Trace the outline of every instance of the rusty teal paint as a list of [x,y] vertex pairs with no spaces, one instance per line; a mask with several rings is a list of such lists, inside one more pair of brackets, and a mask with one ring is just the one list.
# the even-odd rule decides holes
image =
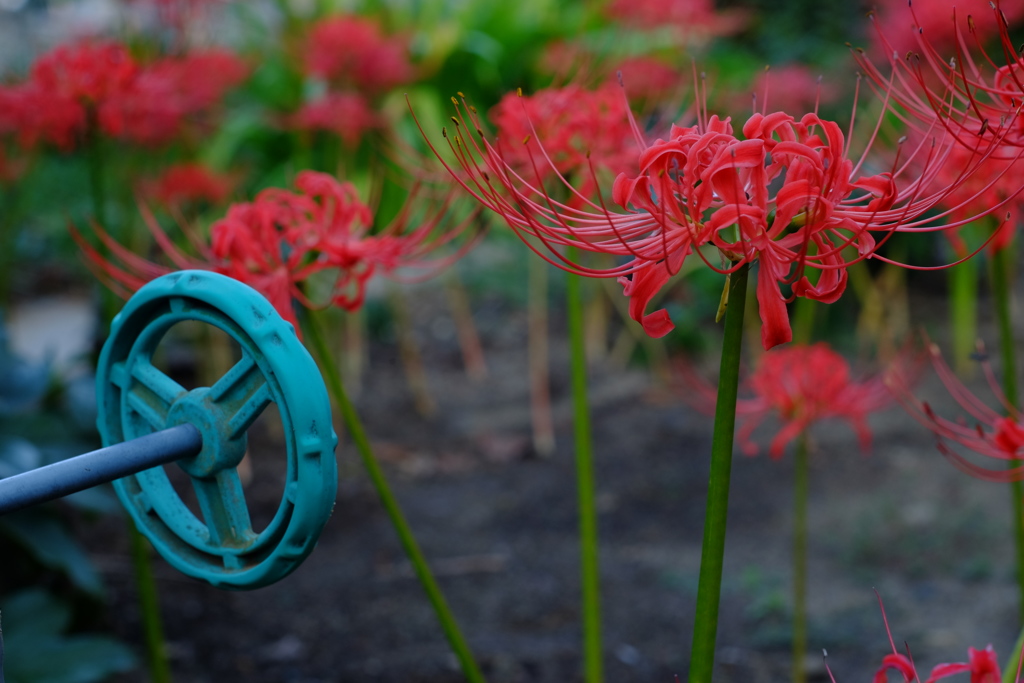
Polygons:
[[[158,278],[140,289],[115,318],[97,367],[98,425],[105,445],[122,442],[180,424],[192,424],[202,434],[203,446],[199,453],[176,464],[189,475],[201,510],[201,518],[192,513],[173,488],[163,467],[149,469],[116,481],[113,487],[139,529],[170,564],[184,573],[223,588],[250,589],[271,584],[293,571],[311,552],[333,508],[338,481],[334,451],[337,443],[327,391],[314,361],[298,339],[292,326],[281,318],[267,300],[250,287],[228,277],[203,271],[183,271]],[[237,341],[242,351],[242,359],[211,386],[187,391],[153,365],[151,357],[170,326],[191,319],[218,327]],[[287,469],[283,500],[271,522],[262,530],[253,529],[236,467],[246,451],[246,430],[272,401],[278,407],[286,446]]]

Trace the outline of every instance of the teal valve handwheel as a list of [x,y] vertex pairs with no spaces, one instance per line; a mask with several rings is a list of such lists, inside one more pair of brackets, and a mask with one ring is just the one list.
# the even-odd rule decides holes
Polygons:
[[[338,483],[334,451],[338,440],[333,430],[329,398],[315,362],[295,334],[294,326],[284,321],[265,298],[248,286],[228,277],[205,271],[182,271],[157,278],[140,289],[115,318],[97,368],[98,425],[105,447],[183,424],[192,424],[202,435],[202,451],[164,467],[180,467],[188,475],[202,514],[195,516],[176,491],[162,465],[114,481],[116,493],[139,529],[170,564],[184,573],[223,588],[252,589],[271,584],[293,571],[311,552],[333,508]],[[187,391],[153,364],[153,354],[164,335],[173,325],[190,319],[218,327],[238,343],[242,358],[210,386]],[[272,520],[261,530],[254,530],[236,467],[246,452],[247,430],[271,402],[276,404],[283,428],[287,465],[283,499]]]

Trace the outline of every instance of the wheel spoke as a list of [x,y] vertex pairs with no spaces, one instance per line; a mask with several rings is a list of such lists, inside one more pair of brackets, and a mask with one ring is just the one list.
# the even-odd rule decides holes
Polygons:
[[210,388],[210,399],[221,406],[229,417],[229,438],[236,438],[247,430],[272,400],[270,389],[260,369],[253,358],[248,354],[243,354],[243,358]]
[[168,411],[175,400],[187,392],[183,387],[146,361],[140,361],[132,365],[131,372],[132,381],[126,395],[129,407],[141,416],[144,421],[157,430],[165,428]]
[[132,367],[131,373],[133,378],[143,385],[169,406],[186,391],[182,386],[148,362],[135,362]]
[[236,470],[232,468],[218,472],[213,478],[196,478],[192,480],[203,517],[209,530],[211,543],[223,547],[245,548],[253,543],[258,537],[253,531],[241,483]]

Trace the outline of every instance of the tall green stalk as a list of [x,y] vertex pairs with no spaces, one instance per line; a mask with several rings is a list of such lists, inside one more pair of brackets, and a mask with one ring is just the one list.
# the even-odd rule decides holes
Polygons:
[[795,456],[794,487],[793,562],[793,636],[792,643],[793,666],[792,677],[793,683],[802,683],[806,682],[805,660],[807,649],[807,617],[806,604],[807,562],[807,542],[808,534],[807,515],[809,484],[809,454],[807,433],[803,432],[798,439]]
[[[597,520],[593,448],[588,400],[586,355],[582,297],[580,290],[580,276],[570,273],[567,277],[567,301],[571,356],[571,374],[579,518],[579,530],[581,550],[582,605],[583,617],[585,679],[589,683],[601,683],[603,677]],[[574,262],[576,249],[570,248],[568,258]]]
[[[799,436],[794,461],[794,508],[792,560],[793,568],[793,596],[792,675],[793,683],[804,683],[806,679],[805,660],[807,649],[806,577],[807,573],[807,507],[809,484],[809,466],[808,439],[806,431]],[[811,342],[819,303],[804,296],[796,300],[793,322],[793,343],[806,345]]]
[[103,142],[94,110],[90,109],[88,114],[89,126],[88,141],[86,147],[86,156],[88,168],[88,178],[94,218],[106,231],[111,229],[107,222],[106,207],[105,157],[103,147]]
[[442,629],[460,664],[466,679],[472,683],[486,683],[463,635],[434,577],[393,492],[390,487],[373,451],[360,419],[345,390],[331,352],[327,345],[318,323],[312,313],[304,310],[301,321],[304,334],[313,343],[327,382],[327,387],[332,395],[374,487],[398,535],[402,546],[435,611]]
[[976,259],[970,259],[949,269],[951,330],[954,361],[954,366],[959,374],[964,375],[972,371],[971,357],[977,337],[978,266]]
[[0,313],[10,304],[9,298],[12,290],[12,271],[16,256],[16,227],[19,193],[15,191],[15,182],[0,185],[0,240]]
[[1020,667],[1020,661],[1022,650],[1024,647],[1024,630],[1022,630],[1014,646],[1007,663],[1003,670],[1002,683],[1018,683],[1017,674]]
[[[996,312],[1002,362],[1003,390],[1009,404],[1015,408],[1019,408],[1019,403],[1016,376],[1015,348],[1012,327],[1010,266],[1013,255],[1013,245],[998,250],[993,254],[991,266],[992,289]],[[1018,601],[1020,618],[1024,623],[1024,485],[1020,480],[1011,482],[1012,508],[1018,590]]]
[[166,652],[165,640],[160,616],[158,595],[152,571],[149,543],[136,528],[130,518],[127,523],[131,555],[142,619],[147,665],[152,683],[170,683],[172,679]]
[[710,683],[713,674],[725,541],[729,488],[732,462],[744,314],[749,264],[743,264],[730,278],[715,416],[708,492],[689,675],[689,683]]

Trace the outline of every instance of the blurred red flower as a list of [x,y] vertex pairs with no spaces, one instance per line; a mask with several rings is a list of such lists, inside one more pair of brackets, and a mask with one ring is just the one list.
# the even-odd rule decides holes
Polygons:
[[606,85],[594,90],[571,85],[565,87],[544,89],[530,96],[509,93],[490,111],[490,118],[496,127],[504,160],[522,177],[534,179],[539,172],[543,179],[552,175],[570,176],[581,185],[579,193],[590,198],[597,190],[597,181],[590,164],[605,171],[618,171],[635,165],[638,148],[635,135],[627,113],[627,103],[618,86]]
[[684,43],[689,45],[705,43],[716,37],[734,34],[743,29],[748,20],[746,13],[740,10],[716,10],[713,0],[612,0],[604,9],[610,18],[627,25],[645,29],[670,28],[678,32]]
[[[934,667],[925,683],[931,683],[960,673],[969,672],[969,683],[1000,683],[1001,679],[997,656],[992,646],[988,645],[984,650],[978,650],[972,647],[968,647],[968,662],[939,664]],[[884,656],[880,667],[873,678],[873,683],[887,683],[887,671],[896,670],[902,677],[905,683],[921,680],[911,658],[897,652],[880,595],[878,599],[892,653]],[[1013,680],[1019,680],[1019,673]]]
[[53,97],[72,101],[80,105],[97,107],[129,86],[136,75],[138,66],[125,47],[119,43],[86,41],[70,45],[60,46],[38,58],[31,68],[30,81]]
[[639,56],[625,59],[617,63],[608,75],[609,81],[620,80],[630,101],[642,101],[649,104],[654,103],[668,104],[674,101],[676,93],[680,91],[683,78],[679,71],[660,60],[652,57]]
[[[106,258],[72,227],[72,233],[97,275],[119,294],[128,295],[153,278],[176,269],[205,269],[222,273],[246,283],[261,292],[286,320],[296,324],[293,300],[308,308],[334,304],[350,311],[358,309],[364,301],[368,279],[378,273],[395,276],[398,269],[409,268],[436,272],[460,256],[470,243],[444,257],[428,258],[432,251],[453,241],[469,226],[469,219],[448,230],[437,230],[443,211],[433,219],[423,219],[416,228],[409,228],[409,212],[405,212],[384,229],[372,234],[373,213],[359,198],[354,186],[322,173],[303,171],[295,179],[296,192],[277,188],[264,189],[252,202],[232,204],[225,217],[212,224],[209,244],[184,226],[189,240],[200,256],[192,257],[178,248],[144,207],[142,212],[150,231],[174,268],[141,258],[115,241],[99,226],[92,227],[112,256]],[[315,305],[307,295],[306,284],[318,274],[325,274],[330,289],[327,302]]]
[[110,100],[105,110],[108,130],[110,134],[144,145],[164,145],[180,136],[186,123],[195,120],[218,103],[227,91],[241,83],[249,75],[249,66],[242,58],[225,50],[212,49],[191,52],[181,56],[161,59],[140,69],[135,79]]
[[331,93],[317,100],[304,104],[301,109],[286,120],[289,126],[298,130],[313,131],[324,131],[336,134],[349,148],[357,145],[362,136],[371,130],[380,126],[380,118],[361,95],[354,93]]
[[[921,34],[933,45],[940,48],[955,48],[958,40],[954,17],[964,20],[969,16],[981,18],[991,15],[991,0],[915,0],[912,4],[902,0],[885,0],[875,5],[876,22],[892,29],[884,41],[875,34],[873,43],[878,53],[883,55],[892,54],[893,50],[902,56],[919,48],[914,34]],[[1001,9],[1007,20],[1012,24],[1024,19],[1024,4],[1012,2],[1002,4]]]
[[969,683],[1001,683],[1002,679],[996,654],[992,646],[988,645],[984,650],[978,650],[972,647],[968,647],[968,663],[953,663],[941,664],[934,667],[926,683],[933,683],[941,679],[963,672],[970,672]]
[[169,167],[159,177],[141,183],[140,188],[142,195],[153,200],[166,207],[175,207],[188,203],[206,202],[210,204],[220,204],[228,198],[235,184],[234,178],[227,174],[218,173],[198,163],[185,163]]
[[970,427],[964,419],[951,420],[937,415],[929,404],[917,398],[911,391],[901,373],[897,372],[890,375],[888,383],[893,394],[911,415],[936,435],[938,448],[956,467],[973,476],[990,481],[1004,482],[1024,479],[1024,464],[1006,469],[1002,467],[988,468],[977,464],[956,450],[951,444],[956,444],[978,455],[1017,464],[1024,459],[1024,428],[1020,414],[1006,399],[983,350],[979,350],[978,356],[996,402],[1008,416],[990,407],[967,389],[945,362],[937,345],[931,343],[929,347],[933,366],[948,391],[975,424]]
[[68,152],[91,135],[101,134],[149,145],[165,144],[180,135],[185,123],[196,118],[214,105],[228,89],[241,82],[248,74],[249,68],[243,60],[229,52],[217,49],[193,52],[180,57],[165,58],[148,65],[138,65],[122,44],[84,42],[60,47],[38,58],[26,82],[0,89],[0,134],[14,130],[22,146],[32,146],[42,140]]
[[413,79],[413,69],[409,61],[406,40],[400,37],[388,37],[383,35],[379,26],[373,19],[348,15],[325,18],[313,26],[309,34],[304,55],[304,61],[307,72],[338,85],[350,85],[365,93],[380,93]]
[[[795,345],[770,351],[761,356],[758,367],[745,381],[746,392],[752,396],[738,399],[736,413],[740,421],[737,438],[745,455],[756,455],[759,449],[750,437],[768,416],[775,416],[781,423],[781,427],[772,440],[768,452],[773,459],[781,459],[787,445],[819,421],[834,418],[844,419],[854,428],[863,450],[869,450],[871,443],[871,433],[867,424],[867,417],[890,403],[892,398],[882,376],[857,381],[852,378],[848,361],[824,343],[810,345]],[[695,408],[709,413],[714,411],[716,390],[684,363],[681,367],[685,381],[684,391]]]
[[15,130],[19,141],[25,148],[44,141],[68,151],[81,142],[91,126],[109,128],[112,124],[108,107],[110,101],[128,88],[136,76],[138,67],[124,46],[119,44],[87,41],[59,47],[39,57],[32,67],[27,82],[0,89],[0,132]]
[[[962,169],[971,164],[977,157],[977,151],[958,145],[951,149],[950,155],[937,178],[938,183],[946,182],[950,185],[958,185],[958,190],[949,197],[944,206],[951,207],[951,218],[957,221],[967,218],[971,211],[962,202],[964,197],[977,197],[977,201],[984,205],[1002,204],[1007,207],[1006,219],[998,229],[998,233],[988,244],[989,253],[993,253],[1008,246],[1013,239],[1020,216],[1023,199],[1018,193],[1019,179],[1024,176],[1024,159],[1012,159],[990,158],[983,163],[984,170],[962,182],[957,182]],[[958,259],[966,257],[970,250],[959,229],[945,231]]]
[[750,107],[750,93],[756,109],[764,113],[768,111],[817,111],[819,104],[834,102],[841,93],[834,83],[828,81],[805,65],[791,63],[764,69],[752,81],[745,106]]
[[43,141],[48,142],[64,150],[73,149],[79,135],[86,129],[86,113],[84,108],[76,106],[53,106],[52,98],[28,82],[9,86],[0,86],[0,136],[13,138],[21,147],[28,149]]
[[[901,107],[900,115],[919,127],[941,126],[949,130],[961,145],[980,155],[1010,159],[1018,159],[1024,146],[1024,118],[1020,105],[1024,90],[1024,58],[1015,46],[1007,21],[1015,21],[1024,17],[1024,5],[1017,3],[984,2],[987,8],[973,16],[957,5],[955,14],[949,5],[945,11],[922,10],[919,3],[907,4],[902,11],[910,12],[910,22],[892,29],[893,18],[874,18],[882,58],[888,60],[888,73],[883,73],[862,50],[855,50],[854,55],[873,87]],[[998,38],[998,52],[992,55],[984,46],[986,32]],[[909,35],[913,42],[910,53],[901,48],[900,39]],[[972,43],[977,51],[976,56],[969,51]]]

